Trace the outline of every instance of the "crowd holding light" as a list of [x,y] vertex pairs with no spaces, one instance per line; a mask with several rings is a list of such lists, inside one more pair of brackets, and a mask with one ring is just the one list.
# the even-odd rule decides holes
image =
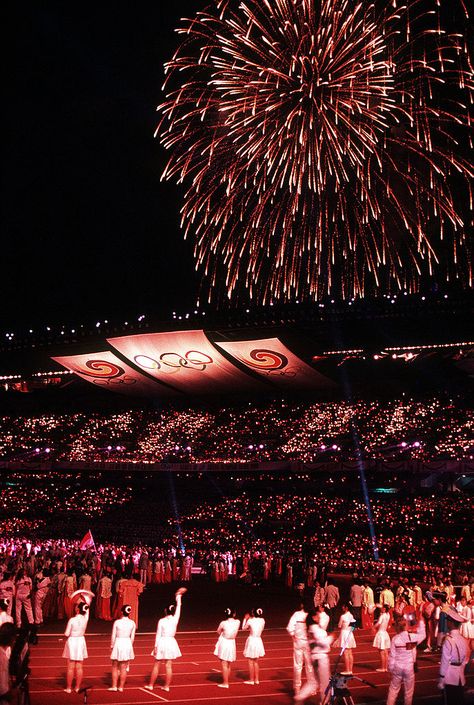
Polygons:
[[426,461],[443,459],[468,460],[474,458],[474,412],[455,401],[435,398],[424,402],[407,399],[383,402],[370,401],[311,403],[269,402],[263,405],[222,408],[216,411],[194,409],[130,410],[120,413],[93,413],[45,414],[32,417],[4,416],[0,419],[0,459],[8,461],[39,459],[51,461],[100,463],[107,462],[149,463],[172,462],[207,463],[245,463],[257,461],[281,461],[296,460],[308,463],[322,461],[349,461],[357,458],[351,428],[357,427],[361,450],[366,459],[392,460],[407,459]]
[[[257,553],[264,562],[256,570],[242,564],[236,574],[253,582],[276,577],[274,561],[280,562],[279,576],[290,585],[309,578],[316,564],[337,571],[369,570],[377,574],[412,571],[423,576],[434,570],[467,570],[469,565],[469,544],[467,531],[474,508],[474,501],[469,494],[403,493],[403,482],[399,481],[400,495],[372,495],[371,502],[381,561],[373,561],[365,504],[359,496],[356,478],[341,474],[335,481],[326,473],[276,474],[239,472],[234,474],[174,472],[172,492],[168,475],[149,473],[134,477],[104,473],[4,473],[0,493],[3,515],[0,525],[0,536],[18,548],[25,542],[60,540],[74,547],[74,540],[93,526],[99,545],[109,541],[129,555],[145,544],[151,555],[193,556],[213,580],[222,581],[235,573],[236,556],[248,560]],[[161,566],[160,574],[174,575]]]

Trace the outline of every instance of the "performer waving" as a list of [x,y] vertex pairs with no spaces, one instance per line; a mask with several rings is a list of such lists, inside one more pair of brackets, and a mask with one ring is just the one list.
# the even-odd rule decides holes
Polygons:
[[149,690],[153,690],[155,682],[159,674],[160,664],[163,660],[166,671],[165,683],[162,689],[169,692],[172,679],[172,661],[182,655],[176,640],[175,636],[181,612],[182,595],[186,593],[186,588],[179,588],[175,595],[176,599],[176,604],[169,605],[164,611],[164,617],[158,621],[154,648],[152,654],[155,659],[149,684],[144,687]]

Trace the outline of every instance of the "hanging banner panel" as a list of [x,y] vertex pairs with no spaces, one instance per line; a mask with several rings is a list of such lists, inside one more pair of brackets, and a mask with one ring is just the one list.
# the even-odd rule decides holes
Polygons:
[[202,330],[143,334],[109,339],[108,343],[136,365],[157,379],[179,390],[189,394],[234,393],[246,392],[259,385],[258,381],[254,381],[225,358],[210,342]]
[[151,396],[164,397],[177,395],[174,391],[149,379],[123,362],[112,351],[103,351],[103,352],[52,358],[58,363],[87,381],[95,385],[115,392],[138,396]]
[[312,368],[294,354],[277,338],[244,341],[220,342],[215,344],[224,350],[250,369],[273,382],[277,385],[285,388],[302,389],[310,389],[333,387],[334,383],[328,378]]

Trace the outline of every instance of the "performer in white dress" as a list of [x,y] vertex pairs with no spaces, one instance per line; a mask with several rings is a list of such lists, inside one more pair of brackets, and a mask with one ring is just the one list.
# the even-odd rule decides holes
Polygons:
[[123,692],[129,666],[129,662],[135,658],[133,647],[136,629],[136,624],[129,616],[132,610],[131,605],[124,605],[121,609],[123,617],[115,621],[113,625],[111,640],[112,680],[112,685],[108,690]]
[[13,623],[13,618],[8,614],[9,598],[5,598],[0,600],[0,626],[5,623]]
[[229,682],[231,665],[236,659],[236,646],[235,641],[240,625],[240,621],[236,619],[236,611],[227,607],[225,614],[226,619],[220,622],[217,631],[219,637],[213,654],[219,658],[221,662],[223,681],[217,687],[225,688],[229,688]]
[[265,621],[263,617],[263,611],[260,607],[256,609],[252,609],[251,614],[246,614],[243,621],[242,630],[249,630],[250,633],[246,641],[243,653],[244,657],[248,659],[250,678],[245,684],[255,685],[259,685],[259,666],[258,659],[264,656],[265,652],[261,636],[265,626]]
[[71,693],[74,676],[76,683],[75,692],[79,692],[81,686],[83,675],[83,660],[88,657],[85,635],[89,617],[89,605],[85,602],[81,601],[75,605],[75,616],[71,617],[68,622],[65,633],[67,639],[62,656],[68,660],[67,668],[65,693]]
[[159,674],[160,664],[164,660],[166,673],[165,683],[162,689],[168,692],[172,681],[172,661],[182,655],[176,640],[175,636],[181,612],[182,596],[187,591],[186,588],[179,588],[175,595],[176,599],[176,604],[169,605],[164,612],[164,617],[158,621],[154,648],[152,652],[155,660],[151,674],[149,684],[144,687],[151,691]]
[[353,667],[353,656],[352,649],[356,647],[356,642],[353,633],[354,626],[356,620],[349,610],[348,605],[344,604],[342,606],[342,613],[338,625],[340,632],[338,637],[334,643],[334,646],[344,649],[344,659],[345,671],[341,673],[344,675],[352,675]]
[[467,604],[467,599],[463,596],[456,606],[456,610],[467,620],[460,624],[460,634],[467,640],[467,663],[469,663],[471,654],[474,649],[474,599],[469,600],[471,605]]
[[388,656],[388,651],[390,648],[391,640],[388,632],[388,628],[390,621],[390,610],[388,606],[384,605],[381,608],[381,612],[377,622],[376,622],[375,627],[377,631],[373,641],[373,646],[380,651],[381,664],[380,668],[376,669],[379,672],[387,672]]

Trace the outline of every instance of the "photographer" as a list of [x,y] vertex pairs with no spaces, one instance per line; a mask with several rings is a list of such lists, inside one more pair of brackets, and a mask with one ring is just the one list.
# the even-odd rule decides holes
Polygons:
[[0,628],[0,705],[5,705],[17,702],[17,693],[16,689],[12,687],[10,676],[10,660],[11,650],[16,638],[16,629],[12,623],[6,622]]

